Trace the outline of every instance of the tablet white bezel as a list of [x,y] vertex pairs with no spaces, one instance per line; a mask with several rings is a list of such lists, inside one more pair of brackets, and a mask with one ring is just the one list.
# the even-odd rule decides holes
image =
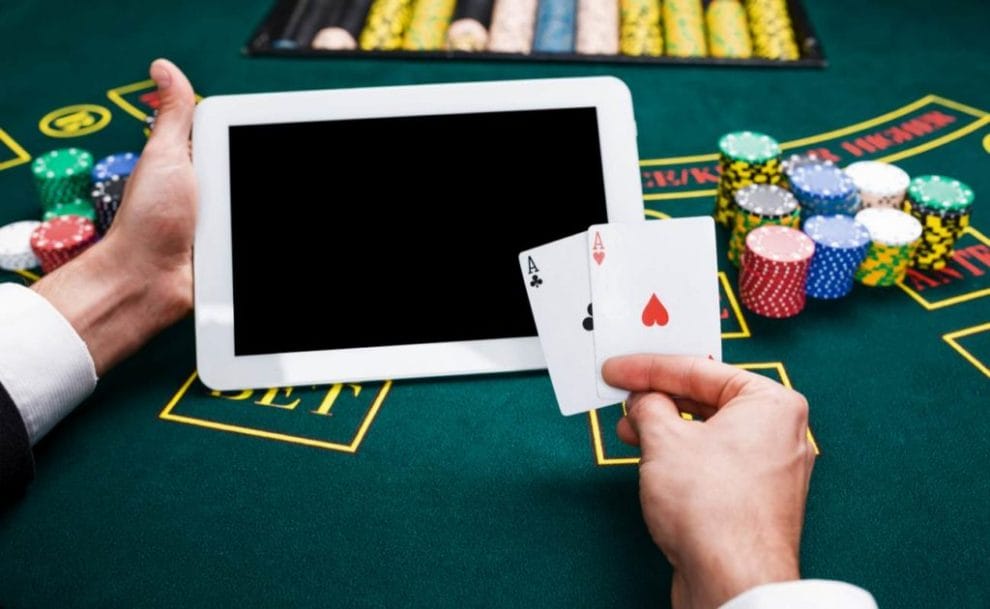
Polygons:
[[193,136],[194,162],[199,184],[199,206],[194,255],[196,348],[199,376],[208,387],[221,390],[370,380],[501,372],[544,368],[545,362],[537,336],[527,337],[240,356],[234,356],[232,265],[229,164],[229,126],[237,125],[287,123],[401,116],[453,114],[542,109],[596,107],[608,219],[612,222],[636,222],[645,220],[631,95],[624,83],[613,77],[576,78],[410,86],[219,96],[204,99],[196,109]]

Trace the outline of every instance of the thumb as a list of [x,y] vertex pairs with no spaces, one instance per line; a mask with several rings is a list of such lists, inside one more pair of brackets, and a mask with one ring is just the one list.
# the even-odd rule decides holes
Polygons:
[[159,107],[154,127],[148,142],[160,142],[164,147],[181,146],[183,151],[187,150],[195,106],[195,95],[191,84],[179,68],[166,59],[156,59],[151,65],[149,71],[151,77],[157,85],[159,97]]
[[[640,444],[643,461],[652,459],[658,450],[666,444],[665,439],[673,426],[686,423],[681,419],[676,403],[669,397],[660,393],[634,393],[627,402],[627,415],[620,423],[620,436],[627,435],[630,430],[635,436],[636,443]],[[621,429],[623,420],[629,429]]]

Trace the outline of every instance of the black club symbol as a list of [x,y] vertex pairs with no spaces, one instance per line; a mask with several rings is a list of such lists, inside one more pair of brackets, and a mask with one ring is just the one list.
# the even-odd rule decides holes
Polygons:
[[587,311],[589,316],[583,319],[582,326],[585,330],[589,331],[593,331],[593,321],[592,304],[588,304]]
[[531,278],[530,282],[530,286],[536,288],[541,287],[539,286],[543,284],[543,280],[537,275],[533,275]]

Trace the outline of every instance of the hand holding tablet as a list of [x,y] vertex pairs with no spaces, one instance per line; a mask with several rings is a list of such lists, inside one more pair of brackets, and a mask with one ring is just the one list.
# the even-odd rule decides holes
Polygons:
[[519,252],[605,222],[642,223],[643,210],[631,99],[626,87],[614,78],[581,78],[213,97],[198,105],[194,130],[195,163],[200,184],[200,213],[195,250],[197,361],[202,381],[218,389],[540,369],[546,365],[512,260]]

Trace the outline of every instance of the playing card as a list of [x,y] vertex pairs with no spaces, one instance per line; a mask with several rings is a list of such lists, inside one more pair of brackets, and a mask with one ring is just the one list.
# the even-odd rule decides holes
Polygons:
[[598,396],[615,401],[626,399],[628,392],[608,386],[601,377],[601,365],[611,356],[638,353],[696,355],[721,360],[721,343],[714,222],[708,216],[628,224],[592,225],[586,236],[588,245],[586,253],[595,321],[594,334],[595,374]]
[[529,299],[554,391],[562,414],[567,415],[588,411],[617,401],[598,397],[596,388],[592,330],[593,322],[588,275],[588,266],[585,260],[587,246],[585,232],[520,253],[519,260]]

